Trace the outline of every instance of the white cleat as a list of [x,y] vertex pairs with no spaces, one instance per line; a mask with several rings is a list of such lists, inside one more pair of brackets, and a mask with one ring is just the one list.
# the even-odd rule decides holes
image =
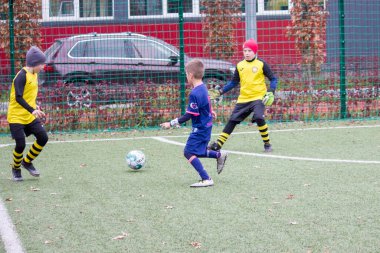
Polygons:
[[192,187],[206,187],[213,186],[214,184],[213,180],[211,179],[207,179],[209,180],[201,180],[198,182],[191,185],[189,186]]
[[226,151],[221,150],[220,152],[221,154],[219,158],[217,158],[217,173],[219,174],[223,171],[225,164],[228,154]]

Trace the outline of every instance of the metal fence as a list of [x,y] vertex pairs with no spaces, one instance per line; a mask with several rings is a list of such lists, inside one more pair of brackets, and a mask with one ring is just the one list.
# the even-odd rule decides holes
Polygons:
[[[12,0],[0,0],[0,132],[9,132],[6,117],[10,86],[15,75],[25,64],[25,54],[31,45],[37,45],[46,52],[47,62],[45,68],[39,75],[39,90],[38,103],[48,116],[45,127],[50,131],[116,130],[145,127],[157,127],[159,123],[181,115],[185,110],[187,95],[190,89],[185,80],[184,64],[192,58],[202,58],[206,68],[204,81],[211,89],[218,85],[224,86],[231,77],[237,63],[242,60],[242,45],[247,38],[255,38],[259,44],[258,56],[269,64],[279,81],[274,104],[267,108],[267,118],[274,122],[380,118],[380,92],[379,69],[380,45],[380,2],[376,0],[361,1],[347,0],[330,1],[312,0],[192,0],[148,0],[144,1],[132,0],[21,0],[16,3]],[[239,92],[238,88],[224,95],[223,99],[213,105],[220,123],[226,122],[235,104]]]

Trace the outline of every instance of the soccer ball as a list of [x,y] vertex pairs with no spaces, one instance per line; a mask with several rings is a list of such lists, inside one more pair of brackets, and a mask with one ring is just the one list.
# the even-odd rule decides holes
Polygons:
[[126,156],[126,161],[129,167],[133,170],[137,170],[141,169],[144,165],[146,160],[143,152],[138,150],[131,150]]

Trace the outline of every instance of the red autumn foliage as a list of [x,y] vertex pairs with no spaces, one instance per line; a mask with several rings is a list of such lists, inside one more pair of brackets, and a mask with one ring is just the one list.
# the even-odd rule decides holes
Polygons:
[[235,36],[237,28],[237,24],[240,20],[241,8],[241,0],[237,0],[233,1],[229,0],[201,0],[201,6],[205,8],[202,12],[203,16],[202,21],[202,26],[203,30],[206,34],[206,43],[204,47],[204,51],[209,54],[212,58],[228,60],[233,56],[237,49],[237,40]]
[[292,0],[293,7],[290,9],[291,21],[291,25],[287,27],[287,31],[286,35],[290,38],[294,38],[295,42],[295,47],[303,57],[300,63],[310,66],[310,70],[315,73],[321,71],[321,66],[324,62],[326,57],[326,27],[328,12],[324,10],[323,1],[317,0]]
[[[15,51],[14,55],[16,68],[20,68],[24,65],[25,55],[28,49],[33,45],[40,47],[42,41],[39,19],[41,19],[41,11],[42,9],[40,0],[18,0],[14,2],[13,8],[14,24],[14,41]],[[9,0],[0,0],[0,13],[6,13],[6,20],[0,23],[0,48],[4,49],[7,56],[10,57],[10,42],[9,19],[8,13],[9,9]]]

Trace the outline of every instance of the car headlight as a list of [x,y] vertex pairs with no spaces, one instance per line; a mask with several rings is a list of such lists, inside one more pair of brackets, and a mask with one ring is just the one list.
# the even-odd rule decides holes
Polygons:
[[229,69],[232,75],[233,73],[234,75],[236,68],[236,67],[230,67]]

